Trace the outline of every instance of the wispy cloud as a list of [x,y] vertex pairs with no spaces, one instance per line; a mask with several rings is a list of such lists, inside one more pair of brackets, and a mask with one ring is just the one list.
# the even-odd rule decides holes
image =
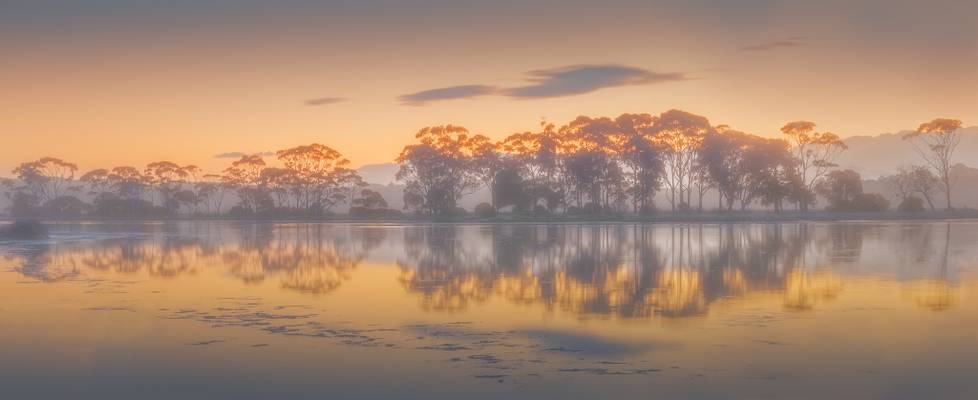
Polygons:
[[404,95],[398,97],[398,101],[406,105],[412,105],[417,106],[424,105],[430,102],[457,99],[472,98],[496,93],[499,89],[493,86],[481,85],[463,85],[432,89]]
[[339,97],[323,97],[311,99],[304,101],[304,104],[310,106],[317,106],[333,104],[343,102],[348,100],[347,98]]
[[749,45],[740,48],[741,51],[770,51],[782,48],[787,48],[807,46],[809,44],[804,40],[807,38],[801,37],[791,37],[786,39],[757,44]]
[[609,64],[607,65],[575,65],[551,69],[531,71],[527,73],[531,84],[523,86],[506,89],[501,93],[507,96],[515,98],[548,98],[584,94],[607,88],[625,86],[644,85],[674,81],[690,80],[684,73],[675,72],[665,73],[658,73],[640,68]]
[[529,84],[522,86],[506,88],[486,85],[465,85],[431,89],[400,96],[396,99],[404,105],[419,106],[438,101],[472,98],[488,95],[499,95],[512,98],[523,99],[549,98],[584,94],[607,88],[625,86],[644,85],[674,81],[680,81],[692,79],[684,73],[677,72],[659,73],[640,68],[610,64],[603,65],[575,65],[556,68],[530,71],[526,73]]
[[214,158],[225,159],[237,159],[247,155],[257,155],[265,157],[273,156],[276,154],[271,151],[265,151],[254,153],[249,153],[236,151],[227,152],[218,154],[214,156]]

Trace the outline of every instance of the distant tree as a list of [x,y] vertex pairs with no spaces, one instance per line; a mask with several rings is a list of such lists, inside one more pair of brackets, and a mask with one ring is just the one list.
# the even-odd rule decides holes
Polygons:
[[720,195],[721,201],[725,200],[728,210],[732,209],[734,202],[740,198],[746,184],[745,179],[747,175],[740,172],[744,154],[752,137],[745,133],[723,127],[706,135],[698,151],[697,162],[713,182]]
[[455,213],[458,199],[464,194],[478,185],[479,181],[469,168],[471,153],[468,154],[470,137],[466,129],[460,126],[446,125],[420,129],[415,136],[420,143],[406,146],[396,160],[401,165],[396,178],[407,183],[405,202],[406,206],[414,202],[408,203],[408,195],[422,202],[417,205],[419,210],[431,214],[449,215]]
[[885,211],[889,209],[889,202],[885,197],[878,193],[860,193],[852,202],[849,208],[851,211],[876,212]]
[[[807,190],[814,193],[820,182],[831,169],[837,166],[834,161],[841,153],[847,149],[847,145],[835,134],[830,132],[815,132],[815,124],[808,121],[794,121],[786,124],[781,128],[781,132],[788,137],[789,142],[793,147],[799,166],[798,171],[802,182]],[[799,209],[807,210],[809,203],[799,203]]]
[[379,192],[366,188],[361,190],[359,197],[353,200],[352,205],[355,207],[359,207],[367,209],[385,209],[389,207],[388,203]]
[[828,209],[835,211],[841,211],[850,210],[857,197],[863,193],[862,183],[860,175],[855,171],[847,169],[848,170],[838,170],[830,172],[818,188],[820,194],[826,198],[829,204]]
[[77,165],[57,158],[49,157],[44,157],[38,160],[23,163],[13,169],[12,173],[24,185],[17,190],[25,190],[42,203],[62,196],[72,187],[75,175],[78,169]]
[[221,175],[215,174],[204,174],[203,180],[199,181],[194,184],[194,189],[198,198],[205,207],[207,213],[221,213],[225,196],[228,189],[227,185],[221,181]]
[[500,152],[501,145],[493,142],[487,137],[482,135],[475,135],[466,142],[466,147],[465,152],[471,155],[468,168],[475,178],[483,184],[490,192],[490,205],[496,207],[495,200],[496,196],[495,191],[495,180],[498,173],[505,165],[508,161],[504,153]]
[[925,210],[923,201],[918,197],[912,195],[902,199],[897,208],[898,211],[903,212],[921,212]]
[[494,190],[495,202],[494,207],[502,207],[513,206],[515,210],[520,211],[529,209],[532,201],[531,194],[528,192],[529,188],[520,173],[520,169],[514,166],[498,171],[494,180]]
[[481,218],[490,218],[496,215],[496,209],[491,204],[483,202],[478,204],[474,209],[474,213]]
[[951,197],[952,183],[952,157],[961,140],[961,136],[958,132],[962,125],[960,120],[954,119],[938,118],[920,125],[917,130],[904,136],[904,140],[910,141],[920,156],[935,173],[940,180],[942,188],[945,193],[948,209],[952,209]]
[[196,167],[185,168],[173,162],[167,161],[161,161],[148,164],[144,171],[144,178],[148,186],[156,189],[160,196],[160,201],[161,205],[168,210],[175,212],[179,209],[179,202],[174,199],[173,195],[177,192],[181,191],[183,186],[191,176],[191,172],[196,171]]
[[914,166],[910,167],[901,167],[896,174],[882,177],[881,181],[885,183],[902,202],[909,199],[913,198],[918,201],[922,198],[926,201],[931,211],[935,210],[933,198],[940,189],[940,180],[933,174],[929,168],[921,166]]
[[140,200],[146,187],[148,181],[140,171],[133,167],[125,166],[112,168],[108,176],[109,181],[116,195],[121,198],[133,201]]
[[343,157],[341,153],[325,145],[315,143],[279,151],[275,154],[283,164],[286,171],[280,171],[275,174],[280,180],[282,190],[289,186],[298,207],[311,208],[328,212],[333,207],[349,200],[353,191],[365,185],[356,171],[348,167],[350,161]]
[[275,203],[275,208],[284,208],[292,205],[290,196],[294,195],[295,201],[294,208],[298,209],[300,206],[301,192],[307,189],[301,181],[296,171],[286,168],[266,167],[261,172],[259,176],[259,185],[271,195]]
[[88,195],[96,197],[111,190],[112,186],[111,172],[108,170],[103,168],[89,171],[82,175],[79,179],[79,181],[85,184],[89,190]]
[[691,200],[693,182],[696,177],[694,170],[698,151],[705,137],[714,131],[707,118],[679,110],[670,110],[660,115],[656,121],[653,128],[656,139],[662,146],[664,150],[665,178],[666,185],[670,191],[669,201],[673,210],[679,207],[688,207]]
[[566,204],[565,193],[565,181],[561,175],[563,161],[560,152],[561,140],[553,124],[541,122],[541,130],[537,132],[530,132],[518,133],[508,136],[501,144],[502,148],[520,169],[520,172],[524,174],[525,192],[530,195],[534,206],[543,200],[550,214]]
[[197,195],[195,191],[187,189],[181,189],[183,190],[178,190],[171,195],[171,200],[174,204],[175,210],[178,211],[181,207],[185,207],[190,214],[196,214],[197,208],[202,201]]
[[267,164],[265,162],[260,155],[245,155],[231,164],[224,172],[221,180],[230,187],[234,188],[239,198],[239,202],[238,207],[245,212],[251,212],[262,211],[263,206],[267,206],[271,199],[269,195],[259,187],[261,174]]
[[741,175],[744,183],[741,192],[741,202],[742,208],[755,200],[760,200],[762,204],[773,206],[776,212],[781,212],[783,200],[791,195],[789,184],[796,173],[793,159],[789,151],[789,146],[787,142],[777,139],[768,139],[748,134],[743,140],[745,140],[743,152],[736,173]]
[[661,143],[656,140],[654,127],[657,118],[648,114],[622,114],[614,120],[619,133],[618,144],[616,150],[617,156],[625,167],[625,180],[628,187],[627,191],[632,200],[633,211],[638,212],[649,208],[654,204],[653,199],[656,193],[660,189],[665,170],[663,162],[664,150]]

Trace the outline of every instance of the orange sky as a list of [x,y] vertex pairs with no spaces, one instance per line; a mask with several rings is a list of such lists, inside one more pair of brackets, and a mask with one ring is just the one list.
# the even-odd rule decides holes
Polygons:
[[[80,1],[13,2],[0,6],[0,172],[4,175],[19,162],[51,154],[79,163],[82,169],[142,164],[159,159],[196,164],[214,172],[231,162],[214,156],[226,152],[263,152],[316,141],[338,149],[358,165],[391,161],[419,127],[452,122],[495,138],[535,128],[542,117],[561,124],[578,115],[616,115],[623,112],[659,112],[678,107],[755,134],[772,135],[787,120],[808,119],[843,136],[880,133],[912,128],[931,117],[954,117],[978,125],[978,3],[947,0],[924,2],[871,0],[810,2],[762,0],[626,1],[513,1],[371,0],[343,2],[281,1],[154,2],[109,0]],[[491,94],[408,105],[398,98],[415,92],[475,84]],[[621,73],[614,68],[638,71],[639,79],[594,73]],[[553,78],[568,67],[585,69],[585,74]],[[332,99],[320,105],[306,105],[309,99]],[[531,97],[518,87],[544,90]]]

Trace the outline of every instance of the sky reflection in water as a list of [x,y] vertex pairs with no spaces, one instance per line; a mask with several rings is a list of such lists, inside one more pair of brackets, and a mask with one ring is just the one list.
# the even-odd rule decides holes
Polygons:
[[567,398],[624,397],[754,398],[758,397],[973,398],[978,394],[978,303],[968,295],[976,286],[978,224],[968,222],[685,225],[462,225],[388,226],[201,222],[139,225],[115,223],[57,225],[50,241],[0,243],[0,310],[6,354],[0,361],[0,382],[11,398],[105,398],[324,397],[471,398],[561,396]]

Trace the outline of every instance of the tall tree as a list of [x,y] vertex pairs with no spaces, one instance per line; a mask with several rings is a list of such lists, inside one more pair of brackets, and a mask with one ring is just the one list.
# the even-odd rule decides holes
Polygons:
[[699,164],[703,166],[719,192],[721,199],[726,201],[727,209],[731,210],[735,201],[741,198],[741,194],[744,189],[746,175],[740,171],[744,153],[749,143],[751,135],[721,126],[717,130],[706,135],[697,155]]
[[472,155],[469,161],[469,169],[476,179],[480,181],[490,192],[490,203],[495,210],[496,206],[496,195],[495,191],[496,187],[495,182],[497,175],[504,167],[508,160],[505,154],[500,151],[501,145],[493,142],[488,137],[481,135],[475,135],[466,142],[467,147],[465,151]]
[[44,157],[38,160],[23,163],[13,169],[13,173],[24,186],[23,189],[29,192],[41,202],[49,201],[62,196],[71,188],[78,168],[76,164],[52,157]]
[[663,154],[663,149],[660,143],[656,140],[654,128],[656,117],[646,114],[622,114],[614,120],[620,133],[616,150],[617,156],[625,166],[627,177],[628,190],[633,203],[633,211],[638,212],[649,209],[654,205],[653,200],[655,193],[659,190],[664,173]]
[[953,119],[939,118],[919,125],[917,130],[904,136],[904,140],[910,141],[920,156],[934,171],[940,180],[946,199],[948,209],[952,209],[951,196],[953,180],[952,171],[952,157],[961,140],[961,136],[958,132],[962,125],[961,120]]
[[532,202],[534,206],[543,199],[549,212],[554,212],[560,207],[566,205],[565,192],[565,186],[560,173],[563,163],[560,151],[560,139],[553,124],[541,122],[541,130],[537,132],[528,132],[518,133],[508,136],[502,143],[502,149],[515,161],[514,165],[526,174],[525,181],[527,188],[527,193],[533,197]]
[[406,146],[396,160],[401,165],[396,178],[407,183],[405,202],[408,205],[408,197],[421,202],[417,205],[422,211],[432,214],[450,214],[456,209],[457,201],[464,194],[478,185],[478,181],[468,168],[471,156],[467,151],[471,139],[468,130],[461,126],[446,125],[422,128],[415,135],[419,143]]
[[679,110],[669,110],[659,116],[654,126],[656,138],[662,144],[665,151],[664,161],[666,172],[666,184],[670,191],[669,203],[674,211],[678,206],[683,208],[688,207],[691,201],[693,182],[695,178],[694,170],[697,152],[705,137],[714,131],[707,118]]
[[[784,125],[780,130],[788,139],[793,148],[799,164],[798,171],[803,185],[809,192],[814,193],[816,188],[819,183],[831,169],[837,166],[834,161],[843,151],[847,149],[847,145],[835,134],[830,132],[815,132],[815,123],[807,121],[794,121]],[[806,211],[810,203],[804,201],[799,203],[799,208]]]
[[265,169],[266,163],[260,155],[245,155],[233,162],[230,167],[226,168],[222,177],[222,181],[235,190],[239,199],[239,206],[245,210],[251,212],[260,211],[265,204],[267,194],[260,187],[260,179],[262,171]]
[[169,210],[173,211],[178,208],[178,204],[173,197],[175,193],[179,192],[191,176],[191,172],[196,172],[197,167],[193,166],[186,168],[169,161],[159,161],[148,164],[144,172],[144,176],[150,186],[155,188],[159,194],[161,206]]
[[289,172],[276,173],[277,177],[282,179],[281,184],[285,187],[290,187],[298,207],[314,208],[324,211],[328,211],[336,205],[349,200],[353,189],[363,185],[362,180],[355,170],[349,168],[350,161],[343,157],[341,153],[325,145],[315,143],[279,151],[275,154]]

